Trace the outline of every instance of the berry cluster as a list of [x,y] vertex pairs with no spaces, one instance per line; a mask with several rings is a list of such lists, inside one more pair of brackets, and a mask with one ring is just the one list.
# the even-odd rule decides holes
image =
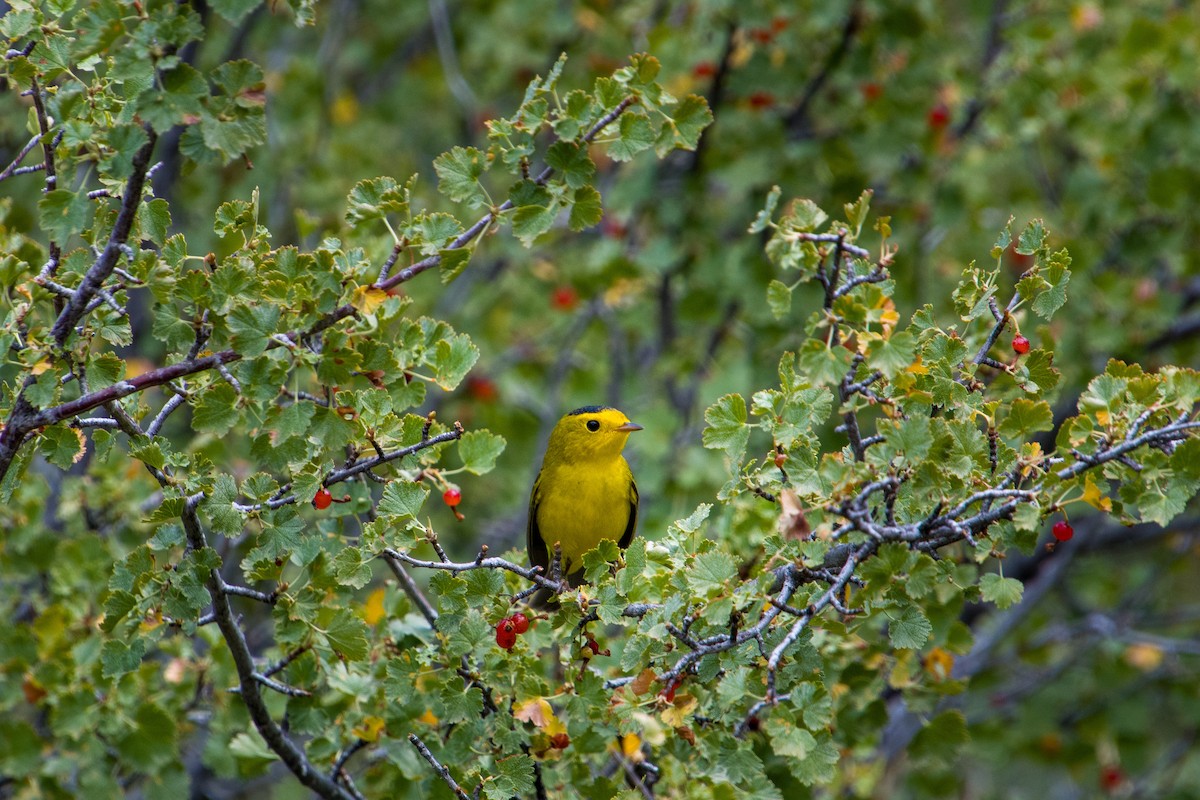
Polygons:
[[496,626],[496,644],[504,650],[510,650],[515,644],[517,636],[526,632],[530,626],[530,619],[522,612],[517,612],[512,615],[503,619]]

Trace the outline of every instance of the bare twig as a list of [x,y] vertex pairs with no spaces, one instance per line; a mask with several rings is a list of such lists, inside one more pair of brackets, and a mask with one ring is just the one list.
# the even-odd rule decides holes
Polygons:
[[461,800],[470,800],[470,797],[452,777],[448,768],[441,764],[419,737],[414,734],[409,734],[408,740],[434,769],[435,771],[457,796]]

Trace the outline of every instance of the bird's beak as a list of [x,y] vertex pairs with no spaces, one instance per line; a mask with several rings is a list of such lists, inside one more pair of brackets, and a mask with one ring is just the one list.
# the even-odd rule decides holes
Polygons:
[[642,426],[630,421],[628,421],[622,425],[615,428],[614,430],[620,432],[626,432],[626,433],[643,430],[643,426]]

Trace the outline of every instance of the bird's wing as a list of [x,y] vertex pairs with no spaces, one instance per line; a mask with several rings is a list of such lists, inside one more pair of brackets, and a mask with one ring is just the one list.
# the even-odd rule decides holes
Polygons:
[[537,511],[540,500],[540,484],[542,475],[540,471],[531,492],[527,528],[527,548],[531,566],[541,566],[544,574],[549,567],[549,555],[547,546],[541,534],[537,524]]
[[636,532],[637,517],[639,502],[639,495],[636,485],[631,474],[630,481],[630,494],[629,498],[630,506],[629,516],[626,528],[618,543],[619,548],[623,550],[629,547]]

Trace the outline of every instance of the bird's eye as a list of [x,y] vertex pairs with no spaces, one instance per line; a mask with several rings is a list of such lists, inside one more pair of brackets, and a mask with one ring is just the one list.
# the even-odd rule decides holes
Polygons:
[[594,432],[598,431],[600,427],[599,421],[594,419],[587,421],[586,426],[589,431]]

